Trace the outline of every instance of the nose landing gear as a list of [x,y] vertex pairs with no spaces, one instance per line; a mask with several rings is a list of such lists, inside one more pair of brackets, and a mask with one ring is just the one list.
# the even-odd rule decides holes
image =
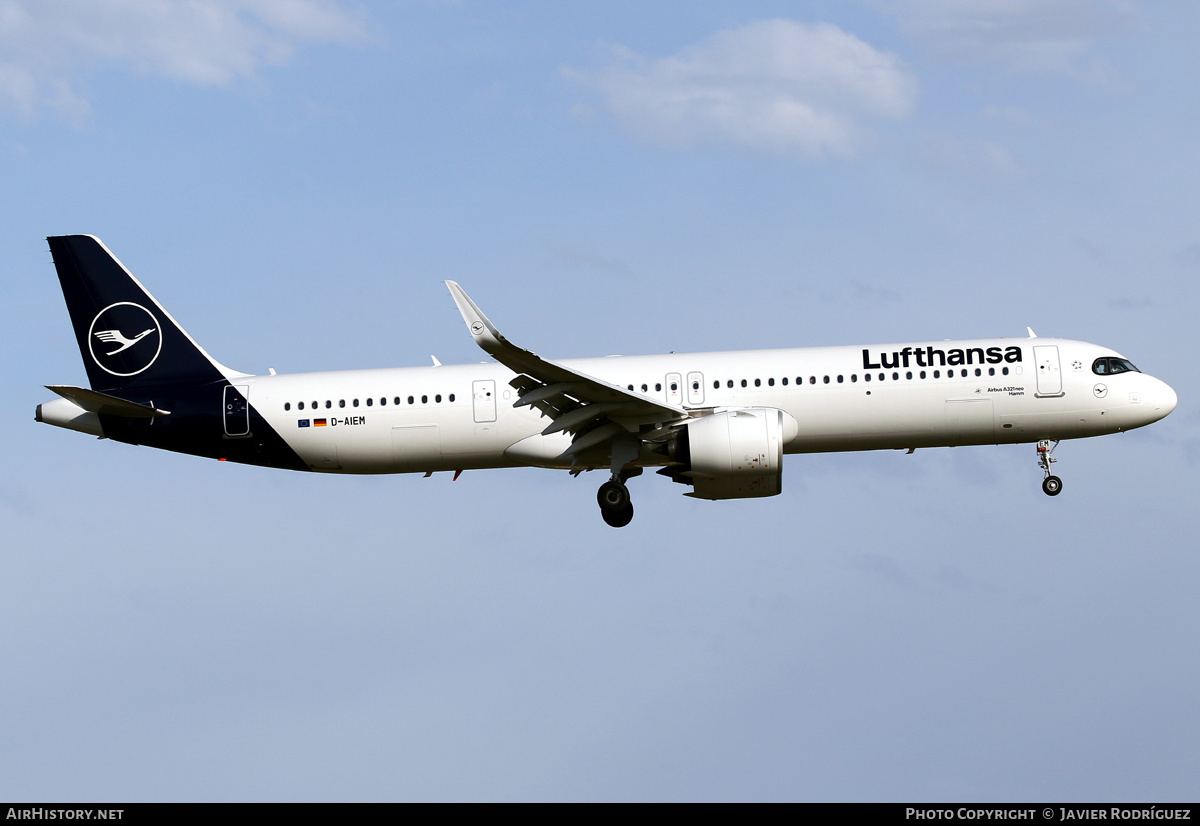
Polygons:
[[1045,473],[1045,477],[1042,484],[1043,492],[1050,496],[1057,496],[1062,491],[1062,481],[1058,476],[1051,474],[1051,465],[1057,461],[1052,455],[1053,451],[1059,445],[1059,440],[1054,440],[1051,446],[1051,440],[1040,440],[1037,444],[1038,463]]
[[597,494],[597,498],[603,520],[610,526],[619,528],[628,525],[633,517],[634,511],[628,489],[621,479],[613,478],[601,485]]

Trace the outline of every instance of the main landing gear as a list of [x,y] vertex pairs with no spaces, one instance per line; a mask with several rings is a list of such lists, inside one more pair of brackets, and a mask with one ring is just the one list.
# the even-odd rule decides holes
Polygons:
[[1053,451],[1059,445],[1059,440],[1054,440],[1052,445],[1050,440],[1040,440],[1037,444],[1038,463],[1045,473],[1045,477],[1042,484],[1043,492],[1050,496],[1057,496],[1062,491],[1062,481],[1058,476],[1051,474],[1051,465],[1057,461],[1052,455]]
[[597,495],[602,517],[607,524],[613,527],[623,527],[629,524],[633,517],[634,511],[628,489],[622,480],[618,478],[613,478],[601,485]]

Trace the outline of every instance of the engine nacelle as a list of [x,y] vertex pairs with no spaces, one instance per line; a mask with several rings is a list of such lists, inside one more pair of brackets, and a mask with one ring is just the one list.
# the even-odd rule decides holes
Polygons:
[[783,446],[798,434],[798,425],[790,414],[775,408],[745,408],[716,413],[687,423],[688,469],[679,475],[692,479],[694,490],[686,495],[711,500],[773,496],[781,492]]

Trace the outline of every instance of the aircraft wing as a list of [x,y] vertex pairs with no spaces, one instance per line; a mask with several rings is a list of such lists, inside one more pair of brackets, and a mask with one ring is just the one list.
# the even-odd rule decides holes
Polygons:
[[531,405],[553,420],[542,433],[547,434],[563,431],[572,432],[574,439],[568,455],[602,443],[624,431],[637,435],[642,425],[661,425],[689,417],[686,411],[545,359],[508,341],[455,281],[445,281],[462,316],[477,344],[486,352],[518,375],[510,384],[521,393],[514,406]]

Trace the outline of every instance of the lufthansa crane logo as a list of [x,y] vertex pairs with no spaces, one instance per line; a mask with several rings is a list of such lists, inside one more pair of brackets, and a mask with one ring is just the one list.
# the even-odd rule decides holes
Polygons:
[[115,376],[124,377],[136,375],[148,369],[158,358],[162,346],[161,327],[155,316],[143,306],[130,302],[117,302],[103,309],[92,321],[88,335],[89,350],[94,361],[102,370]]

